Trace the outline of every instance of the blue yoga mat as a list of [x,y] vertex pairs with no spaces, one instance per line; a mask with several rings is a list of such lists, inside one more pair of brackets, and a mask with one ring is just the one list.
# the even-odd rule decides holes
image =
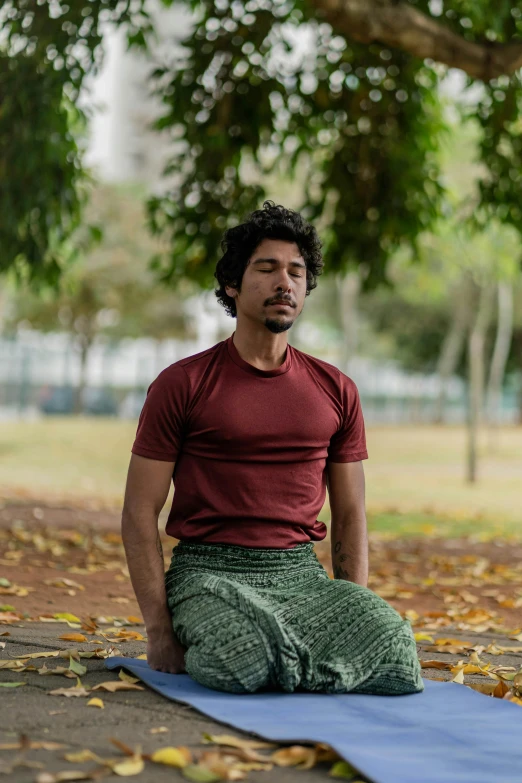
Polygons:
[[491,698],[456,683],[425,680],[425,692],[400,696],[380,696],[353,694],[330,695],[326,694],[269,692],[253,694],[229,694],[205,688],[186,675],[167,674],[151,670],[144,660],[115,657],[106,659],[107,669],[123,667],[166,698],[190,705],[205,715],[239,730],[250,732],[270,741],[327,743],[362,773],[376,783],[522,783],[522,707],[502,700]]

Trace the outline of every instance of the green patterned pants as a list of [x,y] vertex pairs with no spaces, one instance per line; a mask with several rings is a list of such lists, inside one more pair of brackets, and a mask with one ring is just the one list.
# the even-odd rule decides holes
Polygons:
[[423,691],[424,687],[411,625],[393,607],[369,589],[348,581],[330,579],[315,555],[312,543],[300,544],[291,549],[252,548],[229,545],[180,542],[174,549],[170,567],[166,574],[167,597],[176,636],[187,649],[185,663],[188,674],[205,687],[235,693],[254,692],[260,689],[302,690],[335,693],[353,692],[386,695],[397,695]]

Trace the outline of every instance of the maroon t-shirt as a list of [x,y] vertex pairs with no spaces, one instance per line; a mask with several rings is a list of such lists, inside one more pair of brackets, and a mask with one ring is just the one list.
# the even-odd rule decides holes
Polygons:
[[265,372],[241,359],[232,336],[209,349],[176,362],[161,372],[150,386],[140,417],[132,452],[146,458],[175,462],[173,477],[175,492],[165,532],[179,540],[233,544],[252,547],[290,548],[299,543],[324,539],[327,527],[317,519],[326,497],[326,462],[350,462],[367,459],[364,424],[357,388],[352,380],[332,365],[288,345],[284,363],[277,368]]

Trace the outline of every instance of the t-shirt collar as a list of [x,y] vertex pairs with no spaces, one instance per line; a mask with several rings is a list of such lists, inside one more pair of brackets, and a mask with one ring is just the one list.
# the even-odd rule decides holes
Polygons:
[[292,360],[292,349],[290,345],[287,346],[286,354],[284,362],[278,367],[270,370],[263,370],[254,366],[242,359],[238,352],[236,347],[233,342],[234,332],[226,341],[229,356],[235,364],[243,370],[259,377],[272,377],[286,373],[291,368]]

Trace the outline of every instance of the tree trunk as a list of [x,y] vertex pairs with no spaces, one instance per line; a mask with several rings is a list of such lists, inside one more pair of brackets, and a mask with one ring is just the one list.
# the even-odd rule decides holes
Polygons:
[[312,0],[312,5],[324,21],[328,22],[336,33],[365,44],[376,42],[382,45],[402,50],[421,60],[428,58],[465,71],[471,77],[486,82],[501,75],[513,75],[522,65],[522,42],[517,39],[505,42],[487,41],[473,42],[455,32],[437,19],[415,8],[412,3],[401,0]]
[[74,404],[74,415],[81,415],[84,411],[84,393],[87,381],[87,369],[89,353],[92,346],[93,338],[83,334],[80,337],[80,374],[78,386],[75,391]]
[[455,374],[464,346],[467,332],[469,328],[472,312],[473,288],[467,275],[458,287],[453,304],[452,322],[443,343],[437,366],[437,372],[440,384],[436,404],[434,424],[442,424],[444,420],[445,408],[447,397],[447,388],[450,378]]
[[340,364],[343,372],[348,372],[349,364],[356,354],[358,346],[358,298],[360,290],[360,277],[358,271],[349,271],[343,278],[339,274],[336,278],[336,282],[339,298],[339,307],[342,332],[342,343],[340,357]]
[[479,297],[477,314],[469,335],[468,346],[468,438],[467,461],[467,481],[475,484],[477,477],[477,448],[478,434],[482,416],[484,389],[484,353],[486,332],[491,316],[492,290],[486,283],[479,290]]
[[487,393],[488,422],[491,427],[498,427],[500,420],[503,384],[508,356],[510,350],[513,331],[513,285],[508,282],[498,282],[498,305],[496,338],[490,368]]

